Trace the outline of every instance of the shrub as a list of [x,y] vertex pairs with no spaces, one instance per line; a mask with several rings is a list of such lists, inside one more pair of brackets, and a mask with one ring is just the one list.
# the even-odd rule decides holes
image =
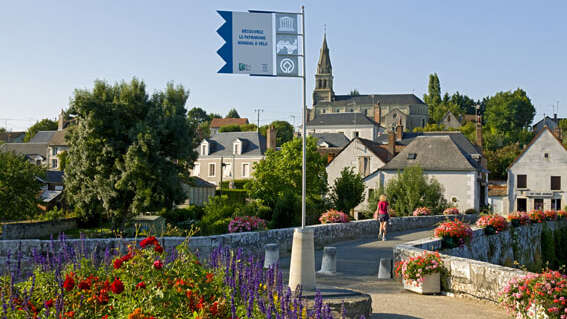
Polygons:
[[332,223],[346,223],[350,221],[350,220],[349,216],[342,212],[332,209],[320,215],[319,221],[323,224]]
[[[235,179],[234,182],[234,189],[245,189],[245,185],[251,180],[248,179]],[[226,181],[226,180],[222,182],[222,186],[223,190],[226,189],[230,189],[229,186],[232,181],[230,180]]]
[[485,234],[489,235],[497,233],[505,230],[508,228],[508,224],[507,219],[500,215],[483,215],[476,221],[476,226],[484,229]]
[[564,318],[565,313],[567,313],[566,299],[567,291],[567,276],[557,271],[552,271],[548,270],[541,274],[529,274],[523,277],[511,280],[501,293],[502,299],[502,304],[506,306],[509,310],[515,312],[517,318]]
[[472,230],[469,225],[462,222],[458,220],[455,220],[442,223],[434,230],[434,236],[442,239],[442,246],[445,248],[452,248],[456,247],[461,246],[469,242],[472,237]]
[[438,252],[431,252],[425,251],[423,254],[416,257],[412,257],[406,260],[396,263],[395,273],[397,277],[401,277],[407,281],[422,283],[425,275],[427,275],[438,272],[442,272],[444,268],[443,263]]
[[262,219],[255,216],[238,216],[233,219],[229,222],[228,230],[230,233],[250,231],[265,230],[267,229],[265,220]]
[[225,194],[221,196],[217,196],[211,197],[204,207],[204,211],[205,213],[200,223],[201,233],[204,234],[221,234],[227,231],[229,222],[232,218],[234,212],[239,205],[230,200]]
[[355,173],[353,167],[345,167],[341,172],[339,177],[335,181],[333,186],[331,187],[330,198],[333,203],[335,209],[339,211],[349,212],[364,200],[364,191],[365,187],[361,175]]
[[460,214],[459,210],[455,207],[448,207],[450,208],[446,208],[443,212],[443,215],[456,215]]
[[228,200],[234,203],[245,203],[246,199],[250,196],[248,196],[248,191],[243,189],[222,189],[222,192],[221,190],[217,190],[215,191],[215,195],[220,196],[227,196]]
[[272,211],[268,206],[264,205],[262,200],[256,199],[258,200],[252,200],[248,202],[242,206],[236,206],[234,214],[236,216],[255,216],[265,220],[271,219]]
[[431,215],[431,211],[426,207],[419,207],[415,209],[413,213],[413,216],[426,216]]
[[164,209],[160,212],[160,216],[164,217],[168,223],[175,225],[181,224],[189,220],[200,220],[204,214],[204,208],[200,206],[192,205],[184,208],[177,208],[168,210]]
[[531,210],[528,215],[531,223],[541,223],[546,220],[546,217],[544,213],[540,210]]
[[469,215],[467,214],[476,214],[478,213],[474,208],[470,208],[466,210],[465,213],[465,214]]

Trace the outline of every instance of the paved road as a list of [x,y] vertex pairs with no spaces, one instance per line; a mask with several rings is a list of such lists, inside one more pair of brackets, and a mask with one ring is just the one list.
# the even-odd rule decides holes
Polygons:
[[[358,240],[337,243],[333,246],[337,247],[337,276],[331,276],[317,275],[317,285],[344,288],[360,291],[371,295],[373,302],[373,319],[386,318],[396,319],[433,318],[437,319],[494,318],[512,318],[504,309],[497,305],[464,298],[441,296],[424,296],[406,291],[398,282],[393,280],[383,281],[377,281],[379,258],[392,258],[392,248],[401,243],[432,236],[432,228],[417,231],[392,233],[386,242],[379,241],[375,238],[365,238]],[[280,259],[280,266],[286,279],[289,271],[289,257]],[[316,269],[320,269],[322,251],[316,251]]]

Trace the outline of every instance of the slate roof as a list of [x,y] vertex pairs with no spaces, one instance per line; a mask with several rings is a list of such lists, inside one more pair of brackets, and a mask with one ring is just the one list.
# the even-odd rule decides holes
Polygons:
[[372,119],[359,112],[342,112],[340,113],[333,113],[317,114],[314,119],[308,122],[306,126],[322,126],[345,125],[374,125],[378,126],[379,124]]
[[65,129],[63,130],[59,130],[54,133],[49,141],[49,145],[66,146],[68,145],[66,139],[65,141],[65,136],[68,131],[69,130]]
[[0,133],[0,141],[6,143],[22,143],[25,136],[25,132],[2,132],[4,133]]
[[[457,137],[461,133],[451,133],[453,134],[438,135],[430,134],[418,136],[406,147],[380,170],[400,170],[406,167],[417,165],[427,171],[471,171],[483,169],[479,161],[472,158],[472,154],[479,154],[476,150],[471,154],[465,150],[472,150],[470,146],[460,144],[466,144],[461,138]],[[409,154],[415,154],[415,159],[410,159]]]
[[349,139],[342,133],[314,133],[310,136],[317,138],[318,142],[317,141],[318,144],[323,142],[327,143],[330,147],[342,148],[348,144],[349,143]]
[[40,155],[46,158],[48,145],[45,143],[33,143],[8,143],[0,145],[0,151],[13,152],[19,155]]
[[[463,134],[457,131],[439,131],[437,132],[403,132],[402,140],[396,142],[397,145],[403,145],[407,146],[419,136],[450,136],[455,142],[461,148],[466,152],[470,154],[480,154],[480,152],[476,145],[472,144]],[[382,144],[388,144],[389,133],[383,134],[377,137],[376,142]]]
[[211,188],[215,188],[216,190],[216,185],[212,184],[197,176],[191,176],[188,184],[192,187],[198,187]]
[[533,130],[533,131],[538,132],[544,128],[546,126],[553,130],[558,126],[559,122],[560,121],[564,119],[565,118],[557,118],[556,122],[555,119],[548,116],[545,116],[544,118],[532,126]]
[[30,139],[29,143],[49,143],[49,142],[54,134],[58,131],[54,130],[52,131],[38,131],[34,137]]
[[358,137],[351,140],[333,159],[333,161],[337,158],[338,158],[341,153],[347,149],[350,144],[357,140],[361,142],[366,148],[385,163],[390,159],[390,155],[389,152],[384,149],[377,143],[373,141],[366,139]]
[[56,184],[63,184],[64,182],[64,173],[63,171],[53,170],[47,170],[46,172],[46,176],[45,180],[47,183]]
[[213,128],[218,128],[229,125],[241,125],[248,124],[248,119],[246,118],[213,118],[211,122],[210,127]]
[[413,94],[376,94],[374,95],[358,95],[354,96],[350,95],[335,95],[335,100],[330,102],[329,101],[319,102],[315,105],[322,106],[326,105],[339,106],[347,106],[360,104],[361,105],[375,104],[380,103],[380,105],[406,105],[425,104],[423,101]]
[[233,143],[237,138],[245,142],[242,145],[242,151],[240,155],[236,155],[236,157],[252,157],[263,156],[266,150],[266,138],[257,132],[222,132],[212,136],[206,140],[209,142],[209,155],[205,156],[199,155],[199,157],[218,157],[222,156],[231,157],[233,156]]

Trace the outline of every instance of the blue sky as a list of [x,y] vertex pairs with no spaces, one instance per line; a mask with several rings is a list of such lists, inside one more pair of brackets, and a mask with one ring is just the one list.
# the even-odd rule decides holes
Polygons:
[[[207,110],[225,115],[230,107],[235,107],[243,117],[256,118],[253,108],[263,108],[261,124],[280,119],[300,123],[301,90],[299,79],[250,77],[242,75],[222,75],[215,73],[224,63],[215,52],[224,43],[215,32],[223,21],[215,10],[245,11],[251,9],[298,11],[302,1],[31,1],[0,1],[0,126],[21,131],[40,118],[55,118],[62,107],[66,108],[75,88],[91,88],[96,78],[113,82],[130,79],[135,76],[145,81],[150,92],[164,87],[169,80],[182,84],[191,92],[187,107],[200,106]],[[559,115],[567,118],[567,1],[421,1],[306,1],[307,98],[310,105],[315,70],[325,23],[335,79],[335,93],[346,94],[355,87],[363,94],[414,93],[421,98],[426,91],[428,74],[438,72],[443,92],[459,91],[476,99],[519,87],[525,89],[537,109],[536,119],[553,112],[552,105],[559,101]]]

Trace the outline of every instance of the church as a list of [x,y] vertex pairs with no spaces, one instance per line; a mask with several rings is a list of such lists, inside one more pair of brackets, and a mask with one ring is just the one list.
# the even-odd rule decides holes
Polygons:
[[423,127],[427,124],[428,118],[428,106],[419,98],[413,94],[377,94],[361,95],[357,94],[339,95],[335,95],[333,88],[333,75],[328,46],[327,46],[326,33],[324,36],[319,59],[315,76],[315,88],[313,92],[313,106],[309,113],[310,121],[314,120],[318,115],[332,113],[362,113],[367,117],[372,119],[383,128],[388,131],[400,124],[401,126],[410,131],[417,127]]

